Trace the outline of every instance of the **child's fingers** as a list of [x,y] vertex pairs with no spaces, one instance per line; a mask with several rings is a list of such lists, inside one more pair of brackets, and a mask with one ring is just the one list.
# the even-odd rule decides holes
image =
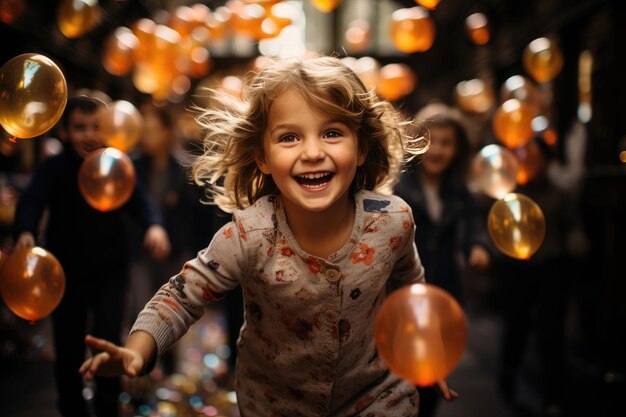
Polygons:
[[96,352],[104,351],[112,354],[116,353],[119,348],[118,346],[104,339],[96,338],[90,335],[87,335],[85,340],[88,346],[93,350],[98,351]]
[[85,373],[85,378],[89,381],[93,380],[99,369],[102,364],[108,362],[110,358],[110,354],[103,352],[93,357]]
[[84,375],[91,363],[92,359],[92,357],[84,362],[83,363],[80,367],[79,370],[79,374]]

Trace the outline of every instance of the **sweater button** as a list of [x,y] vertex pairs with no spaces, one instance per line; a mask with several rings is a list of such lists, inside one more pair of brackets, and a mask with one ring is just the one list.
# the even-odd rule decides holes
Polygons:
[[341,273],[338,270],[334,269],[327,269],[325,273],[326,278],[328,282],[333,283],[335,283],[339,281],[341,277]]

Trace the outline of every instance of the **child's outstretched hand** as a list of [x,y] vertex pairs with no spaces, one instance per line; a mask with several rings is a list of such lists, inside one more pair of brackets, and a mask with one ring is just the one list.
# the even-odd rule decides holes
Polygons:
[[125,375],[129,377],[135,377],[142,371],[144,364],[144,360],[140,354],[134,350],[118,346],[106,340],[87,335],[85,341],[90,348],[94,356],[83,363],[78,372],[84,376],[86,380],[91,381],[96,375],[105,376],[114,376]]
[[447,401],[452,401],[459,397],[459,395],[457,392],[450,388],[446,380],[445,379],[437,381],[437,387],[439,391],[443,398]]

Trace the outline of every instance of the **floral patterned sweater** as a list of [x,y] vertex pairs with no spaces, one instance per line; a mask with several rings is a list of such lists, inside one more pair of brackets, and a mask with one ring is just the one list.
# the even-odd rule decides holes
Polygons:
[[336,253],[325,259],[312,256],[300,249],[288,225],[280,197],[264,196],[252,206],[234,213],[233,219],[216,234],[209,246],[184,265],[182,271],[161,288],[141,313],[131,331],[144,330],[153,336],[160,354],[176,342],[203,313],[205,303],[217,301],[229,290],[240,284],[244,288],[245,322],[239,335],[236,380],[238,404],[243,417],[357,416],[396,417],[417,415],[418,400],[415,387],[391,374],[379,357],[374,342],[374,318],[386,294],[400,286],[424,280],[424,271],[414,244],[414,224],[410,208],[402,199],[361,190],[355,195],[356,213],[352,234],[347,244]]

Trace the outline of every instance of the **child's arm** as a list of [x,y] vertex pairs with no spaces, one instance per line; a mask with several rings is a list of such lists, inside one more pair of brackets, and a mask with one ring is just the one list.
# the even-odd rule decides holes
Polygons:
[[129,377],[135,377],[141,374],[147,364],[151,363],[154,359],[157,347],[155,342],[151,335],[146,332],[140,331],[135,331],[128,337],[125,347],[118,346],[106,340],[93,337],[89,335],[85,338],[86,343],[90,348],[94,356],[83,363],[79,370],[80,374],[84,375],[85,379],[89,381],[93,380],[96,375],[105,376],[114,376],[125,375]]

